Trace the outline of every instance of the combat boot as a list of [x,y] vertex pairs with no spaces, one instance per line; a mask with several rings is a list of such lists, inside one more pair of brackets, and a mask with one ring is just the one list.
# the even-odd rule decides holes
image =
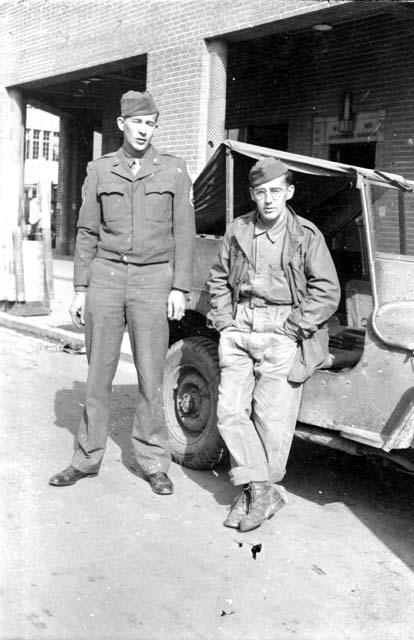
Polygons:
[[235,528],[237,529],[242,518],[247,515],[248,511],[248,494],[247,490],[248,486],[247,484],[243,489],[241,493],[236,497],[224,522],[223,521],[223,525],[227,527]]
[[258,527],[265,521],[270,518],[288,502],[283,487],[277,487],[266,482],[251,482],[248,489],[249,494],[248,513],[241,520],[239,526],[240,531],[244,532],[249,531]]

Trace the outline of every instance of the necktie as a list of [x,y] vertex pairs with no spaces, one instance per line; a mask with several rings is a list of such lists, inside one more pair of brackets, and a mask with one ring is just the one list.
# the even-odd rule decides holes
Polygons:
[[133,162],[131,164],[131,170],[135,176],[136,176],[140,168],[140,165],[139,160],[133,160]]

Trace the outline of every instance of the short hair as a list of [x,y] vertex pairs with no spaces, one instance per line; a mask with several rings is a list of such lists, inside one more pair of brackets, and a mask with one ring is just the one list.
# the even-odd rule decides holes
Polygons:
[[294,185],[294,179],[293,174],[291,170],[289,170],[284,174],[285,180],[288,186]]

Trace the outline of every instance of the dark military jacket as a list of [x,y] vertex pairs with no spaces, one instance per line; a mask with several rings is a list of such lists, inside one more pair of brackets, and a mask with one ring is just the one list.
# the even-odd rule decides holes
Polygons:
[[74,284],[76,290],[81,290],[88,286],[88,276],[91,263],[95,256],[139,264],[148,264],[170,260],[173,267],[173,288],[190,291],[195,232],[194,213],[191,198],[191,182],[184,160],[167,153],[159,151],[151,145],[141,160],[141,167],[134,177],[122,149],[104,156],[89,163],[86,178],[82,189],[83,201],[79,215],[74,267]]

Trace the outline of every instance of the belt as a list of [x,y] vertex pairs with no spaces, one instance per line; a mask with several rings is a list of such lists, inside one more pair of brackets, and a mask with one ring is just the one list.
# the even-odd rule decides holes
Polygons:
[[138,265],[152,264],[165,263],[170,261],[170,257],[164,248],[157,252],[156,251],[150,252],[146,255],[140,254],[136,254],[131,251],[119,251],[102,247],[98,247],[96,257],[114,261],[119,261],[124,263],[128,263]]
[[255,296],[243,296],[237,301],[241,304],[247,304],[251,308],[264,308],[270,306],[277,306],[282,303],[268,301],[266,299]]

